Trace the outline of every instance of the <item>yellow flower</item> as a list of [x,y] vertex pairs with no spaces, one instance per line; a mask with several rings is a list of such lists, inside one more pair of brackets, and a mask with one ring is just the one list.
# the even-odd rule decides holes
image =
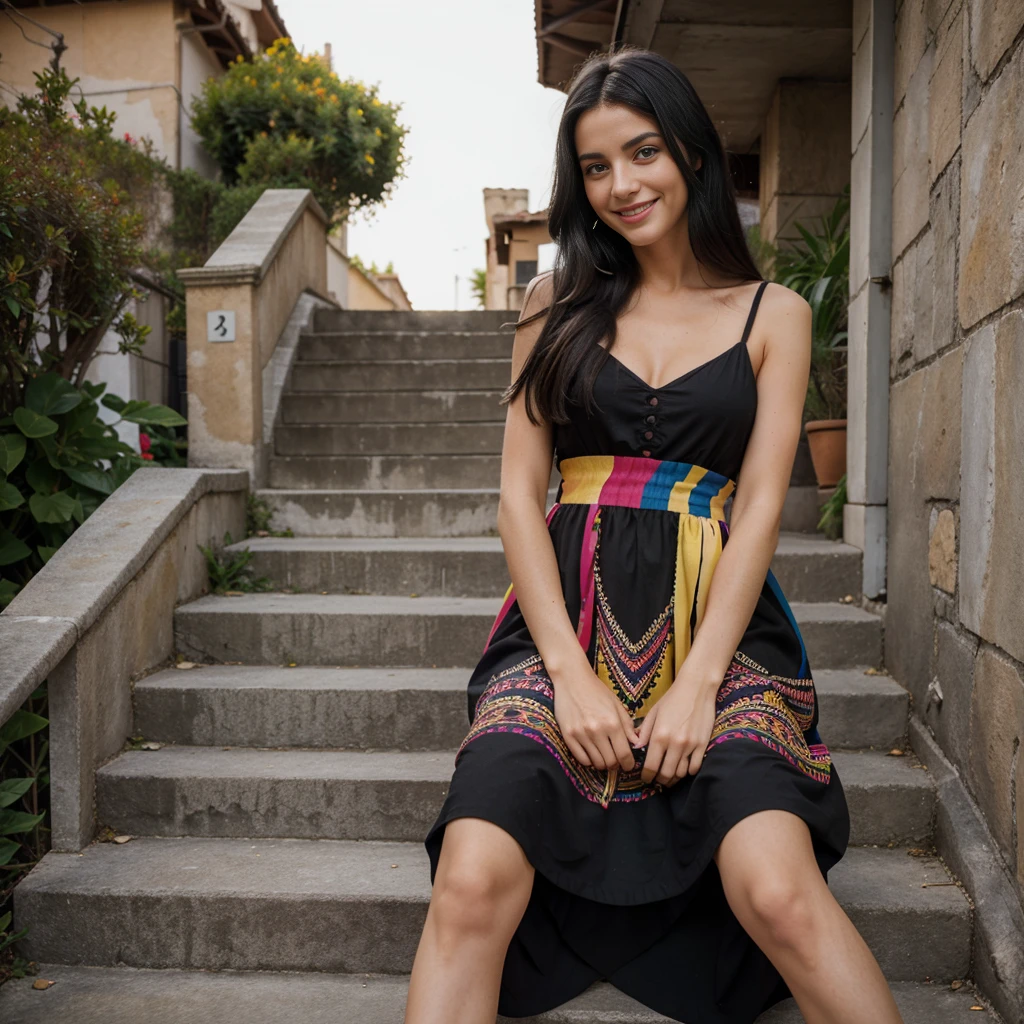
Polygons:
[[382,133],[379,127],[378,127],[376,128],[375,129],[375,133],[378,137],[382,137]]
[[381,104],[379,100],[377,98],[373,98],[371,102],[373,106],[380,106]]
[[271,84],[270,88],[272,89],[276,89],[280,88],[280,82],[275,81]]
[[334,103],[336,106],[339,102],[338,97],[336,94],[331,94],[330,98],[330,102]]
[[326,90],[322,87],[315,89],[315,93],[318,97],[322,97],[326,94]]
[[335,80],[338,80],[338,74],[332,71],[330,73],[330,77]]
[[358,117],[359,116],[363,116],[364,111],[360,108],[357,108],[356,112]]
[[270,128],[274,128],[276,126],[276,122],[273,118],[268,121],[268,124]]
[[318,76],[313,80],[312,85],[315,87],[320,86],[322,80],[320,76]]
[[366,161],[370,163],[371,165],[375,163],[375,161],[372,155],[366,152],[365,157]]

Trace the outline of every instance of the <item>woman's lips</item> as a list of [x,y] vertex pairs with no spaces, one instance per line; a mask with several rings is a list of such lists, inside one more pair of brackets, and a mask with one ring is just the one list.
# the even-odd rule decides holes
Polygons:
[[636,223],[647,217],[658,199],[654,199],[632,210],[623,212],[615,211],[617,216],[625,222],[630,223]]

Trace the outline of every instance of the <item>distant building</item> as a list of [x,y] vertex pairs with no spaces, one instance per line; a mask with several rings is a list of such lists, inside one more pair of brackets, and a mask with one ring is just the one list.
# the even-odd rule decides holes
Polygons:
[[528,207],[528,189],[484,189],[484,209],[489,233],[486,246],[486,264],[487,280],[485,296],[485,309],[521,309],[526,287],[531,279],[538,273],[539,247],[552,242],[547,226],[547,211],[529,212]]

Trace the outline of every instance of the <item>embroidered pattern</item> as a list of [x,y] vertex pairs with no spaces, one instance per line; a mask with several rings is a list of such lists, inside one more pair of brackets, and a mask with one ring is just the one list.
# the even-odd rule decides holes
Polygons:
[[493,676],[479,699],[473,723],[458,752],[456,762],[467,745],[482,734],[507,733],[522,735],[542,745],[556,760],[577,791],[586,798],[607,808],[611,802],[628,802],[644,799],[662,790],[658,783],[644,784],[641,778],[642,765],[639,761],[630,773],[617,768],[607,771],[583,765],[574,758],[559,729],[554,714],[554,691],[538,653],[533,655]]
[[805,774],[826,784],[831,779],[831,758],[825,743],[809,743],[804,733],[811,728],[815,704],[813,681],[809,679],[788,679],[771,676],[766,669],[741,651],[737,651],[716,697],[716,719],[707,750],[727,740],[741,738],[756,740],[773,749]]
[[632,716],[637,717],[646,704],[654,702],[673,681],[673,603],[672,598],[636,642],[632,641],[614,615],[602,583],[599,558],[594,559],[594,573],[598,635],[596,672],[610,687]]

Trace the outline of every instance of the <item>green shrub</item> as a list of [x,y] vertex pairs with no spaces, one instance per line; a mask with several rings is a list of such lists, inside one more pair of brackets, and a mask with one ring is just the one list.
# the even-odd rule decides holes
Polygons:
[[209,78],[193,102],[193,126],[221,170],[227,186],[302,187],[311,189],[332,222],[346,217],[349,212],[384,200],[403,173],[405,128],[396,121],[400,105],[384,103],[377,97],[377,87],[339,78],[320,55],[303,56],[288,39],[281,39],[248,62],[239,57],[221,78]]
[[0,420],[0,607],[6,606],[35,573],[110,493],[148,459],[120,440],[113,424],[104,423],[99,416],[100,404],[120,414],[119,420],[157,428],[172,427],[186,422],[169,407],[102,394],[107,385],[85,382],[79,389],[52,371],[31,377],[24,391],[24,404]]

